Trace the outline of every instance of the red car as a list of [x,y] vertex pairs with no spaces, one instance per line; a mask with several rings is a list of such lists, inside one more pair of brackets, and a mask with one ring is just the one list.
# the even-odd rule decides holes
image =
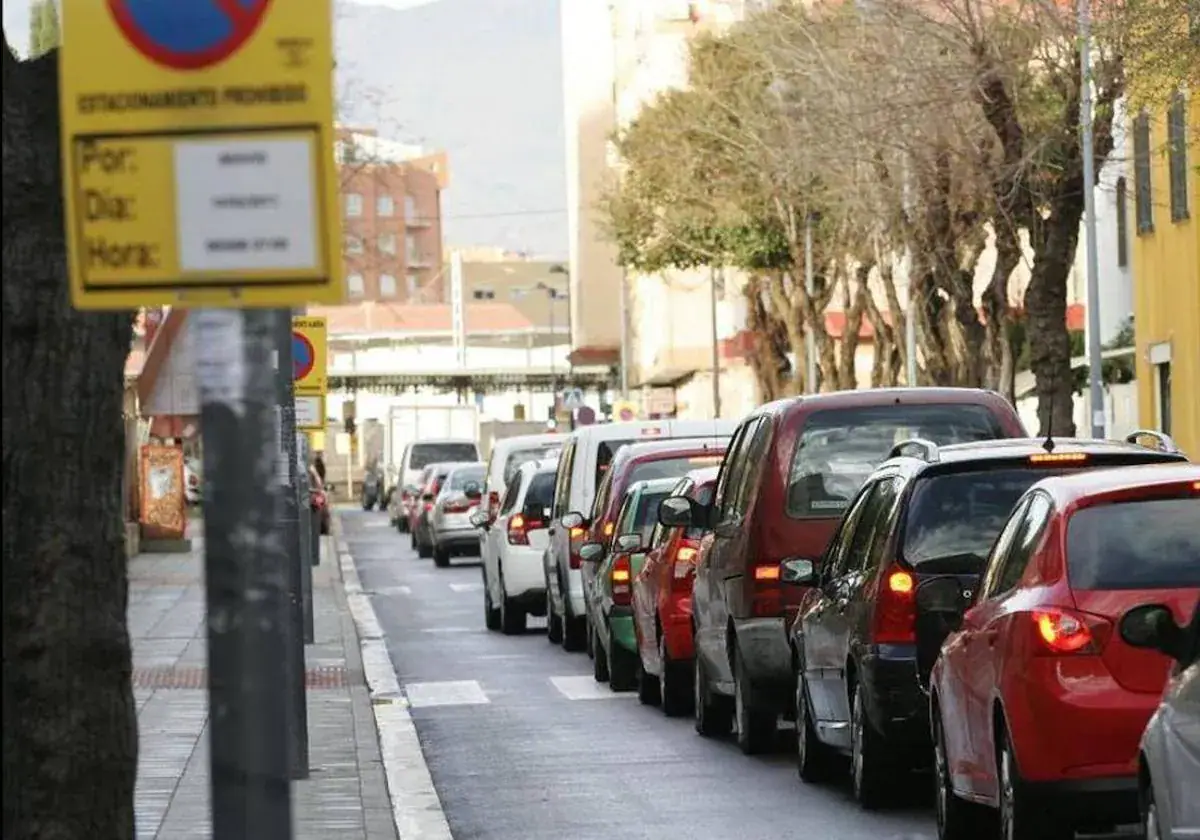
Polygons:
[[[695,563],[705,528],[693,526],[667,526],[659,522],[651,536],[645,560],[633,586],[634,626],[640,655],[639,698],[648,704],[660,699],[664,713],[670,716],[691,715],[693,702],[692,661],[694,654],[691,620],[691,597]],[[711,500],[719,468],[711,467],[690,472],[676,486],[670,496],[686,498],[689,504],[707,505]]]
[[[958,628],[947,637],[931,676],[931,726],[934,742],[939,836],[945,840],[980,837],[979,817],[994,818],[989,809],[998,809],[1003,840],[1050,840],[1073,838],[1077,829],[1090,830],[1138,820],[1138,752],[1143,730],[1160,701],[1171,663],[1160,652],[1132,647],[1115,630],[1118,620],[1132,607],[1147,604],[1169,605],[1178,623],[1187,624],[1200,598],[1200,466],[1184,463],[1120,468],[1043,479],[1022,497],[994,545],[981,583]],[[954,579],[945,578],[918,588],[918,603],[950,605],[965,598]]]

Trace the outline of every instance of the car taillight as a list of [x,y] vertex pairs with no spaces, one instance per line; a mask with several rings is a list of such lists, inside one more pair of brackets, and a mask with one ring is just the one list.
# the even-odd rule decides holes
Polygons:
[[778,564],[756,566],[753,570],[753,583],[751,611],[754,616],[761,617],[772,617],[782,615],[783,609],[782,589],[780,583],[780,568]]
[[1037,650],[1042,655],[1098,655],[1109,624],[1099,617],[1081,615],[1067,610],[1048,609],[1032,612],[1031,617],[1038,642]]
[[610,520],[603,523],[602,532],[603,537],[607,539],[613,535],[615,528],[615,523]]
[[631,591],[632,569],[629,555],[621,554],[616,557],[610,572],[612,599],[614,606],[629,606],[631,602]]
[[510,545],[529,545],[529,531],[544,527],[544,523],[537,520],[526,519],[523,514],[516,514],[509,519],[507,529],[507,539]]
[[434,506],[432,502],[426,502],[424,505],[424,512],[431,512]]
[[495,519],[498,513],[500,501],[500,497],[498,491],[490,491],[488,498],[488,510],[490,518]]
[[914,576],[909,572],[893,565],[882,577],[876,597],[872,636],[875,644],[910,644],[916,642],[916,600],[915,596],[916,582]]
[[672,589],[679,592],[690,592],[692,588],[692,583],[694,576],[696,559],[698,555],[698,551],[696,547],[689,545],[680,545],[675,552],[673,566]]
[[568,536],[569,567],[572,569],[580,569],[582,566],[582,559],[578,552],[585,538],[586,530],[580,526],[569,529]]

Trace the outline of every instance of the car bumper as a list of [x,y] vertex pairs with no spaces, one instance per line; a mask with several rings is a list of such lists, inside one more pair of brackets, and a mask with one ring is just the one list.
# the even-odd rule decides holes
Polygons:
[[915,645],[885,645],[863,656],[859,659],[860,677],[863,682],[867,717],[876,731],[883,735],[892,746],[925,756],[931,749],[928,697],[920,687]]
[[473,529],[467,530],[444,530],[436,531],[433,536],[433,544],[440,549],[456,552],[464,552],[477,553],[480,545],[478,532]]
[[529,593],[536,592],[540,598],[545,598],[545,579],[542,563],[542,550],[521,547],[508,546],[501,557],[502,575],[505,593],[510,597],[517,597]]
[[1043,808],[1086,830],[1104,830],[1111,826],[1136,823],[1140,820],[1137,776],[1119,776],[1049,782],[1025,783],[1025,788]]

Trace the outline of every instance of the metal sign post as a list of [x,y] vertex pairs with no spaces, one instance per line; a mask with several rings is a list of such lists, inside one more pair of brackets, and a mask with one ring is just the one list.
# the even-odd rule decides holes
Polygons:
[[298,476],[299,502],[299,522],[301,553],[301,576],[303,600],[303,635],[305,644],[312,644],[315,640],[314,617],[312,591],[312,580],[313,552],[319,552],[319,533],[314,537],[312,522],[316,517],[311,507],[311,490],[307,467],[310,455],[308,437],[302,432],[296,432],[296,468]]
[[285,624],[289,558],[278,526],[283,501],[274,456],[277,448],[274,355],[276,348],[275,314],[261,310],[197,310],[193,323],[198,354],[196,372],[201,401],[206,487],[204,526],[208,635],[211,773],[213,836],[222,840],[291,840],[292,822],[288,766],[288,728],[280,710],[287,707],[287,632]]

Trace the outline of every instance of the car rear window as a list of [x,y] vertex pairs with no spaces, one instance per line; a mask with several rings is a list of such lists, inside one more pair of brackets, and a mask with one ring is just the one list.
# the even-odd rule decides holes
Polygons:
[[633,467],[629,474],[628,483],[682,477],[693,470],[719,465],[722,457],[719,453],[714,455],[699,455],[671,458],[671,457],[637,463]]
[[505,462],[503,474],[503,483],[508,485],[522,465],[529,462],[541,460],[553,452],[561,452],[561,444],[555,443],[535,447],[531,447],[515,450],[509,454]]
[[413,444],[410,457],[409,469],[418,469],[437,462],[470,461],[478,461],[478,453],[475,444],[466,442],[456,443],[423,443]]
[[791,518],[839,517],[875,467],[886,459],[896,444],[914,437],[924,438],[941,445],[998,439],[1006,436],[995,415],[986,406],[965,404],[904,404],[815,411],[808,416],[794,452],[789,478],[787,512]]
[[632,521],[629,521],[629,513],[627,512],[626,520],[621,523],[620,534],[639,532],[644,542],[649,540],[657,522],[659,503],[670,495],[669,490],[654,492],[644,492],[639,497],[635,509],[632,513]]
[[474,482],[481,487],[484,480],[485,471],[483,467],[475,468],[459,469],[450,474],[450,482],[448,490],[464,490],[468,483]]
[[542,472],[534,475],[526,492],[524,501],[525,507],[536,504],[546,507],[551,507],[553,503],[556,476],[555,472]]
[[1200,587],[1200,498],[1189,497],[1129,501],[1079,509],[1069,520],[1067,536],[1067,555],[1068,577],[1073,588],[1081,590],[1119,590],[1183,588]]
[[[711,503],[715,487],[715,482],[703,485],[692,492],[691,496],[699,505],[707,507]],[[687,530],[685,535],[688,539],[699,540],[707,533],[707,529],[702,526],[691,525]]]
[[932,561],[960,560],[967,566],[977,564],[980,571],[994,543],[1020,497],[1040,479],[1066,472],[1064,468],[1050,469],[1009,467],[1001,469],[950,473],[918,479],[911,497],[904,529],[903,558],[914,567]]
[[602,441],[598,444],[595,479],[597,488],[598,487],[609,467],[617,451],[623,446],[635,442],[631,439],[624,440],[614,440]]

